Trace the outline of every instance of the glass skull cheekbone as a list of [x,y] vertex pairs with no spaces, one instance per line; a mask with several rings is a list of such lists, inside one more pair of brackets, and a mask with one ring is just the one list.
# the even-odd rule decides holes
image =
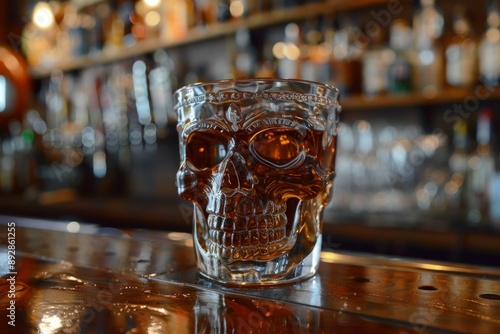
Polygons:
[[[285,85],[274,91],[273,80],[242,83],[228,81],[227,87],[217,92],[212,91],[217,83],[184,88],[185,99],[177,97],[178,104],[181,165],[176,177],[180,197],[194,203],[194,239],[198,265],[202,274],[222,282],[263,283],[314,275],[319,259],[323,208],[330,200],[334,172],[338,115],[340,108],[336,102],[337,91],[332,87],[334,98],[318,98],[318,93],[310,94]],[[270,93],[256,95],[256,85],[261,90]],[[300,82],[307,87],[312,83]],[[244,91],[249,86],[253,92]],[[309,257],[308,264],[303,261]]]

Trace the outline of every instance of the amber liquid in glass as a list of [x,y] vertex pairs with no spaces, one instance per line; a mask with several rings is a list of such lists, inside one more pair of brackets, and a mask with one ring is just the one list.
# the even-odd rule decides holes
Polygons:
[[[252,132],[242,130],[229,134],[207,127],[191,133],[186,140],[186,155],[188,163],[198,170],[196,188],[182,193],[182,198],[196,203],[203,213],[206,223],[198,222],[196,227],[198,236],[209,236],[198,238],[201,248],[230,264],[245,261],[265,262],[274,260],[285,254],[290,253],[287,261],[298,264],[313,250],[316,245],[321,229],[317,221],[318,217],[303,217],[311,210],[301,210],[298,205],[326,205],[328,198],[317,197],[327,187],[331,188],[332,177],[325,181],[317,175],[316,168],[333,171],[335,162],[335,136],[324,150],[322,146],[325,134],[324,130],[307,131],[299,128],[271,126],[260,128]],[[210,191],[210,196],[201,196],[201,191]]]

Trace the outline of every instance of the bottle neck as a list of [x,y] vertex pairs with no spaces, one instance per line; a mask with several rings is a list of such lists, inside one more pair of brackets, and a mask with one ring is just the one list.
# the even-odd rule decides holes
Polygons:
[[420,3],[422,7],[433,6],[434,6],[435,2],[435,0],[421,0]]
[[476,136],[478,145],[486,145],[490,143],[491,135],[491,115],[487,112],[485,112],[480,114],[478,119],[477,126],[477,134]]
[[455,124],[454,129],[454,139],[453,141],[455,149],[466,150],[467,144],[467,126],[465,121],[461,120]]

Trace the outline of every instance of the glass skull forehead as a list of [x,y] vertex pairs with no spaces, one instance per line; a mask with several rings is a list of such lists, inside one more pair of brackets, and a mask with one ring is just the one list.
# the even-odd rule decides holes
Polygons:
[[203,236],[197,240],[208,256],[213,255],[228,263],[239,261],[267,261],[288,252],[294,246],[300,225],[302,201],[318,200],[318,208],[328,200],[334,167],[335,139],[333,133],[335,125],[333,119],[326,128],[323,121],[312,116],[308,109],[299,107],[296,103],[280,105],[279,109],[270,104],[259,104],[244,106],[229,103],[222,106],[206,105],[199,112],[197,117],[180,123],[181,153],[181,165],[177,177],[180,197],[194,203],[197,214],[197,234]]

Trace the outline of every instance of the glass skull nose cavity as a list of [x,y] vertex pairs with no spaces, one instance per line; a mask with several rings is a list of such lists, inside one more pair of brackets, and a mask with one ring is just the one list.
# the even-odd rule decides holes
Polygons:
[[176,110],[179,116],[179,131],[181,163],[177,176],[179,195],[194,204],[193,235],[198,267],[203,275],[223,283],[233,284],[275,284],[312,276],[316,271],[321,243],[321,211],[328,201],[334,173],[334,162],[336,142],[336,122],[340,109],[336,100],[338,91],[334,88],[301,81],[271,80],[231,80],[219,82],[194,84],[176,92]]

